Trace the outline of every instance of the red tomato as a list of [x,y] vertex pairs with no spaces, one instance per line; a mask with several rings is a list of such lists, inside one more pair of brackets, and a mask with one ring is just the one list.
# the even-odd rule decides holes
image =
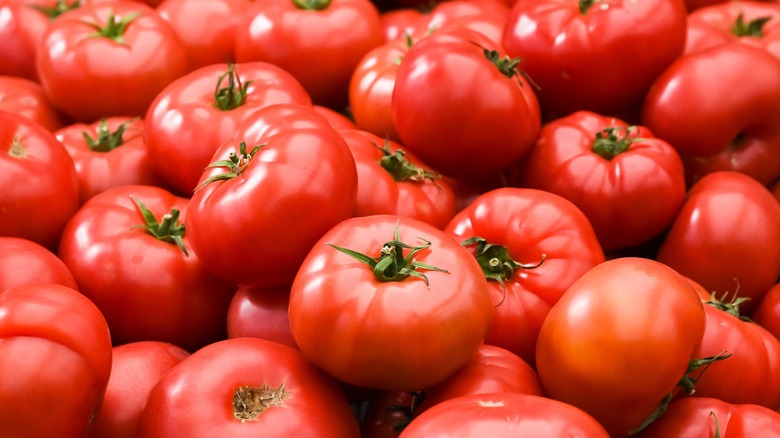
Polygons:
[[81,292],[93,301],[106,317],[115,344],[146,340],[170,342],[192,351],[209,343],[225,338],[225,316],[235,288],[219,281],[205,269],[198,257],[191,249],[188,236],[182,224],[187,214],[188,201],[156,186],[121,186],[101,192],[85,203],[69,222],[63,234],[59,254],[76,279]]
[[0,177],[0,236],[8,236],[29,239],[52,250],[56,249],[65,224],[78,208],[78,177],[73,161],[64,147],[51,132],[40,125],[22,116],[0,111]]
[[[780,105],[780,62],[765,49],[738,42],[732,42],[682,56],[657,78],[647,95],[642,110],[642,124],[650,128],[656,136],[665,140],[675,147],[683,158],[689,184],[714,171],[731,170],[742,172],[767,185],[780,175]],[[702,73],[716,71],[717,75]]]
[[234,136],[220,147],[212,159],[214,163],[204,171],[201,182],[192,198],[186,224],[194,251],[208,269],[224,281],[237,286],[266,288],[291,284],[300,264],[313,244],[332,226],[351,216],[354,207],[357,189],[357,175],[353,158],[343,138],[330,126],[328,121],[309,106],[289,104],[267,106],[250,114],[238,128]]
[[755,306],[755,310],[751,313],[751,319],[766,329],[780,340],[780,281],[768,290],[759,303]]
[[536,342],[540,328],[550,309],[561,297],[571,284],[586,272],[605,260],[604,254],[586,217],[575,205],[560,196],[540,190],[517,188],[499,188],[485,193],[477,198],[448,224],[445,231],[460,242],[475,238],[482,239],[482,243],[474,241],[467,246],[481,266],[489,288],[493,305],[491,323],[484,342],[510,350],[531,364],[535,363]]
[[482,343],[488,326],[491,310],[489,293],[478,264],[469,252],[441,230],[419,220],[389,215],[375,215],[347,219],[334,226],[314,245],[298,271],[291,289],[289,315],[293,336],[306,358],[338,379],[355,386],[376,389],[415,391],[440,383],[470,361]]
[[288,313],[289,297],[289,287],[282,287],[271,289],[265,289],[242,287],[236,291],[229,306],[227,316],[227,338],[252,337],[264,339],[292,347],[298,349],[290,328]]
[[544,0],[540,1],[519,1],[515,3],[508,20],[503,39],[503,45],[510,56],[523,58],[521,67],[539,87],[538,96],[546,118],[557,118],[578,110],[587,110],[607,114],[631,112],[641,101],[654,80],[669,64],[683,53],[686,35],[686,10],[683,0],[641,0],[633,1],[611,0]]
[[171,29],[150,6],[131,0],[119,0],[85,5],[59,17],[47,26],[36,54],[36,67],[41,83],[55,106],[77,121],[92,122],[102,117],[121,116],[143,116],[153,99],[171,82],[186,72],[186,58],[183,46]]
[[140,118],[111,117],[89,124],[78,123],[64,127],[55,132],[55,136],[64,146],[73,159],[79,178],[79,198],[81,205],[95,195],[110,188],[125,185],[163,185],[162,181],[152,169],[151,162],[143,137],[144,123]]
[[349,82],[353,71],[360,60],[367,52],[383,43],[384,39],[378,8],[369,0],[258,0],[243,14],[237,27],[235,47],[237,62],[264,61],[280,66],[297,78],[310,95],[314,103],[339,110],[347,105]]
[[361,438],[397,438],[410,421],[415,410],[425,395],[422,391],[415,392],[395,391],[381,391],[373,397],[369,399],[366,410],[361,423]]
[[36,283],[16,287],[0,292],[0,396],[0,428],[5,436],[14,437],[53,436],[74,438],[88,436],[91,421],[105,392],[111,370],[112,356],[110,334],[105,320],[96,306],[81,294],[65,286],[49,283]]
[[359,437],[358,424],[350,408],[335,382],[304,359],[297,350],[265,340],[252,338],[236,338],[215,343],[202,348],[169,370],[152,389],[140,417],[137,438],[198,437],[255,437],[259,435],[334,438],[346,438]]
[[[419,33],[419,25],[423,12],[419,8],[406,7],[401,8],[385,8],[381,9],[380,19],[385,37],[385,42],[388,42],[399,39],[403,39],[408,35]],[[448,0],[452,2],[457,0]]]
[[624,436],[640,427],[675,390],[676,386],[686,374],[691,361],[697,359],[706,322],[703,306],[696,292],[684,277],[663,264],[644,258],[627,257],[609,260],[588,271],[576,281],[550,311],[541,328],[537,345],[537,370],[544,389],[550,397],[577,406],[594,417],[614,436]]
[[357,199],[353,216],[365,216],[377,214],[390,214],[418,219],[440,228],[444,227],[455,214],[456,204],[455,195],[440,175],[410,153],[401,145],[395,142],[381,138],[369,132],[360,130],[341,130],[340,132],[349,147],[356,162],[358,178],[358,190]]
[[433,407],[411,422],[399,436],[403,438],[442,438],[456,436],[467,438],[489,437],[494,438],[507,438],[521,436],[578,436],[594,438],[605,438],[610,437],[602,426],[592,417],[580,409],[568,404],[548,398],[525,394],[500,392],[488,394],[475,394],[451,399]]
[[35,242],[25,239],[13,237],[0,237],[0,292],[14,287],[36,283],[56,283],[78,291],[78,286],[74,277],[64,262],[48,249]]
[[687,199],[660,248],[656,259],[699,283],[707,290],[722,294],[726,292],[751,299],[742,305],[742,310],[749,315],[765,294],[777,281],[780,276],[780,220],[780,205],[763,185],[745,175],[731,170],[709,174],[697,182],[688,193]]
[[254,62],[237,65],[224,64],[207,66],[183,76],[166,87],[151,104],[145,119],[145,141],[150,154],[156,158],[152,162],[153,168],[159,176],[180,195],[190,197],[200,177],[218,148],[234,134],[242,120],[259,108],[280,103],[297,103],[311,106],[311,100],[303,88],[288,72],[268,63]]
[[117,438],[135,438],[138,419],[151,389],[169,369],[189,356],[189,352],[175,345],[157,341],[141,341],[115,346],[112,351],[112,368],[105,395],[93,425],[94,436]]
[[314,110],[327,119],[330,125],[337,130],[344,129],[357,129],[357,127],[352,119],[347,115],[341,112],[319,105],[313,105]]
[[543,128],[533,148],[514,171],[514,178],[519,185],[549,191],[568,199],[583,211],[591,223],[604,250],[608,251],[640,245],[658,235],[672,223],[683,204],[686,192],[685,175],[682,160],[674,148],[662,139],[657,138],[646,127],[631,125],[619,119],[587,111],[580,111],[547,123]]
[[461,179],[482,180],[491,177],[505,169],[528,152],[539,131],[540,121],[539,107],[532,87],[518,70],[517,61],[505,56],[498,45],[479,32],[465,27],[446,31],[440,31],[418,41],[409,50],[399,66],[391,102],[393,122],[402,143],[422,160],[446,175]]
[[[382,13],[382,23],[387,42],[402,37],[408,34],[421,35],[429,34],[438,29],[449,25],[454,22],[466,23],[468,19],[480,19],[484,18],[486,22],[501,23],[502,29],[510,13],[510,7],[502,1],[490,0],[481,1],[463,0],[448,0],[433,4],[430,9],[405,7],[387,10]],[[500,44],[500,35],[491,34],[486,36],[499,36],[494,41]]]
[[738,41],[745,44],[762,47],[780,59],[780,4],[747,0],[742,1],[725,1],[697,9],[689,14],[685,54],[700,51],[706,48],[732,41]]
[[32,80],[11,76],[0,76],[0,110],[9,112],[24,116],[37,123],[50,131],[54,131],[64,126],[63,117],[51,102],[40,84]]

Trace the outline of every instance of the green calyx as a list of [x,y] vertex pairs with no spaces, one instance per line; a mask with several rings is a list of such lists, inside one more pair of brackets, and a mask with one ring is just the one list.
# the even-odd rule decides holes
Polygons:
[[112,10],[109,14],[108,19],[104,27],[102,27],[95,23],[85,22],[84,23],[96,29],[95,32],[90,36],[108,38],[120,44],[125,45],[127,44],[124,38],[125,32],[130,23],[140,16],[140,12],[133,12],[128,14],[123,17],[117,17]]
[[734,35],[738,37],[763,37],[764,33],[763,29],[765,25],[772,17],[770,16],[760,17],[745,23],[744,15],[740,12],[731,30]]
[[601,0],[580,0],[579,3],[579,9],[581,14],[585,15],[592,7],[593,6]]
[[140,224],[132,228],[143,228],[148,233],[159,240],[177,245],[187,257],[189,255],[183,243],[183,237],[185,232],[185,228],[184,224],[179,224],[180,211],[174,207],[170,213],[163,214],[162,221],[158,222],[154,215],[151,212],[142,202],[133,197],[131,197],[138,209],[144,219],[145,224]]
[[441,178],[440,174],[432,172],[417,166],[410,162],[406,153],[399,149],[392,152],[389,146],[389,140],[386,140],[384,146],[380,146],[375,143],[371,143],[384,153],[379,162],[380,166],[386,170],[397,182],[409,181],[420,182],[427,180],[432,180],[436,185],[436,180]]
[[[226,111],[232,110],[241,106],[246,102],[247,90],[252,81],[248,81],[242,85],[240,78],[236,72],[234,64],[229,64],[227,71],[219,76],[214,95],[214,104],[219,110]],[[223,81],[227,78],[228,82],[227,86],[222,87]]]
[[225,167],[229,169],[228,172],[212,176],[201,183],[194,189],[194,194],[201,190],[207,185],[215,181],[222,180],[228,180],[234,178],[242,173],[250,163],[257,151],[261,149],[263,145],[254,146],[251,151],[247,153],[247,147],[246,143],[242,141],[239,146],[239,153],[231,152],[227,160],[220,160],[210,163],[208,167]]
[[330,0],[292,0],[294,5],[299,9],[308,10],[319,11],[327,9],[330,5]]
[[123,135],[127,128],[135,119],[129,120],[123,123],[114,131],[110,131],[108,125],[107,120],[104,118],[99,121],[97,132],[97,137],[94,138],[87,132],[83,130],[82,134],[87,145],[92,151],[99,152],[108,152],[122,145],[123,143]]
[[37,10],[47,16],[49,20],[56,18],[66,12],[77,9],[82,6],[81,4],[81,0],[74,0],[70,2],[63,0],[58,0],[55,5],[51,7],[40,5],[27,5],[31,8]]
[[709,300],[704,304],[714,307],[727,313],[743,321],[751,321],[749,317],[740,315],[740,306],[745,302],[751,299],[748,297],[739,297],[735,294],[733,298],[729,301],[725,301],[728,292],[724,293],[722,297],[719,299],[713,291]]
[[626,151],[634,141],[638,140],[638,127],[633,125],[624,128],[618,127],[610,127],[603,129],[597,133],[594,141],[592,151],[608,160],[612,159],[618,155]]
[[[526,72],[519,68],[522,58],[511,58],[507,55],[501,57],[500,53],[496,50],[492,50],[485,48],[478,44],[471,42],[483,50],[483,54],[490,62],[494,64],[501,74],[511,79],[519,75],[526,79],[533,87],[534,89],[539,90],[538,86],[530,77]],[[519,81],[519,85],[523,86],[523,82]]]
[[476,245],[475,253],[475,257],[485,275],[486,279],[499,282],[505,288],[504,282],[511,279],[517,269],[534,269],[539,267],[546,259],[546,254],[542,254],[540,261],[534,264],[525,264],[515,261],[510,255],[508,250],[505,246],[488,243],[483,237],[474,236],[461,242],[461,245],[465,247]]
[[[383,282],[396,281],[401,281],[411,276],[423,279],[428,287],[430,286],[427,276],[416,269],[449,273],[449,271],[427,264],[413,260],[414,256],[420,251],[430,247],[430,241],[417,237],[424,243],[419,246],[408,245],[400,240],[397,222],[394,232],[394,240],[387,242],[382,246],[379,257],[371,257],[365,254],[349,249],[331,244],[327,245],[369,266],[378,280]],[[403,253],[405,249],[410,250],[405,257]]]

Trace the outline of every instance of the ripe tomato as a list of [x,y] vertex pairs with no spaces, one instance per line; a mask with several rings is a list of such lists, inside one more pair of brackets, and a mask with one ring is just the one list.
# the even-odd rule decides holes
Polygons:
[[755,306],[755,310],[751,313],[751,319],[766,329],[780,340],[780,281],[768,290],[759,303]]
[[684,277],[665,265],[646,258],[626,257],[609,260],[595,267],[580,277],[553,307],[542,325],[537,345],[537,370],[544,389],[550,397],[579,407],[599,421],[612,436],[623,436],[641,427],[670,395],[687,372],[691,361],[697,359],[706,324],[703,306],[696,292]]
[[0,110],[21,115],[37,123],[51,132],[63,127],[65,123],[63,117],[51,102],[40,84],[32,80],[11,76],[0,76]]
[[491,310],[489,293],[478,264],[468,251],[441,230],[419,220],[390,215],[375,215],[347,219],[334,226],[315,244],[301,265],[291,289],[289,315],[293,336],[306,358],[343,382],[364,388],[410,391],[420,390],[441,382],[470,361],[482,343],[488,326]]
[[152,100],[168,84],[186,72],[186,57],[183,46],[171,29],[150,6],[131,0],[121,0],[88,4],[62,15],[49,23],[41,37],[41,42],[36,53],[36,67],[41,83],[55,106],[79,122],[93,122],[102,117],[121,116],[143,116]]
[[707,175],[697,182],[690,190],[686,201],[659,249],[656,259],[699,283],[707,290],[722,294],[726,292],[751,299],[742,304],[742,310],[749,315],[780,276],[780,215],[780,205],[767,189],[752,178],[734,171],[722,171]]
[[110,334],[106,321],[98,308],[83,295],[66,286],[49,283],[36,283],[11,288],[0,293],[0,402],[4,408],[0,410],[0,428],[4,436],[15,437],[52,436],[74,438],[89,436],[90,424],[104,394],[111,370],[112,354]]
[[691,12],[688,21],[688,30],[685,53],[692,53],[710,47],[732,41],[738,41],[745,44],[762,47],[780,59],[780,4],[763,1],[763,2],[748,0],[739,2],[731,1],[725,1],[703,7]]
[[232,299],[227,314],[227,338],[252,337],[264,339],[292,347],[298,349],[290,328],[288,313],[290,287],[283,287],[268,289],[242,287],[237,290]]
[[55,283],[78,290],[78,286],[74,277],[64,262],[48,249],[30,240],[13,237],[0,237],[0,291],[27,284],[38,283]]
[[638,246],[658,235],[671,224],[684,202],[686,190],[685,175],[682,160],[674,148],[662,139],[657,138],[646,127],[629,124],[619,119],[587,111],[581,111],[549,122],[543,128],[531,151],[513,171],[515,184],[545,190],[559,195],[571,201],[585,213],[605,251]]
[[358,424],[343,394],[333,380],[303,358],[299,351],[283,345],[256,338],[237,338],[217,342],[204,347],[170,369],[151,390],[139,420],[137,438],[255,437],[259,435],[335,438],[359,438]]

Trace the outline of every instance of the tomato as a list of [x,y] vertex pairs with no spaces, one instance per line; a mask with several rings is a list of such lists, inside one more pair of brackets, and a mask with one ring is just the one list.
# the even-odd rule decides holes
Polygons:
[[487,394],[476,394],[454,398],[436,405],[411,422],[399,436],[403,438],[429,438],[457,436],[467,438],[485,437],[506,438],[520,436],[579,436],[597,438],[605,438],[610,437],[602,426],[592,417],[580,409],[559,401],[534,395],[500,392]]
[[234,288],[218,280],[208,272],[190,246],[188,232],[183,226],[189,202],[155,186],[129,186],[125,185],[107,190],[93,197],[72,217],[63,233],[59,255],[76,278],[80,291],[94,302],[106,317],[115,344],[147,340],[170,342],[191,351],[225,337],[225,317]]
[[159,2],[156,9],[162,19],[168,23],[183,44],[187,58],[188,71],[192,71],[209,65],[230,62],[235,62],[235,34],[240,14],[251,5],[252,0],[199,0],[195,2],[187,0],[165,0]]
[[517,69],[517,61],[506,57],[498,45],[479,32],[468,28],[459,28],[455,30],[440,31],[418,41],[409,50],[399,66],[391,102],[393,122],[402,144],[422,160],[445,175],[461,179],[484,180],[504,170],[529,151],[540,128],[539,106],[531,86]]
[[700,8],[690,13],[688,21],[688,32],[685,53],[690,53],[702,50],[706,48],[731,41],[735,41],[764,48],[780,59],[780,4],[747,0],[738,2],[733,1],[723,2]]
[[157,341],[139,341],[116,346],[112,350],[112,369],[103,401],[93,423],[94,436],[118,438],[134,438],[139,417],[151,389],[169,369],[189,356],[189,352],[175,345]]
[[57,130],[54,135],[64,146],[73,159],[79,179],[79,197],[81,205],[95,195],[109,188],[125,185],[151,185],[162,186],[162,182],[152,170],[149,155],[143,139],[144,122],[139,118],[111,117],[90,124],[76,123]]
[[658,235],[669,226],[682,206],[686,192],[685,175],[682,160],[674,148],[662,139],[657,138],[646,127],[629,124],[620,119],[587,111],[580,111],[546,123],[531,151],[513,171],[516,184],[548,191],[555,193],[571,201],[584,212],[593,226],[603,248],[607,251],[638,246]]
[[766,329],[780,340],[780,281],[768,290],[759,303],[755,305],[755,309],[750,316],[751,319]]
[[151,390],[139,420],[137,438],[192,437],[255,437],[259,435],[282,436],[291,435],[342,438],[359,437],[358,424],[350,408],[335,382],[303,358],[297,350],[265,340],[253,338],[236,338],[213,343],[199,350],[169,370]]
[[550,311],[542,326],[538,339],[536,357],[537,370],[544,389],[550,397],[579,407],[599,421],[612,436],[624,436],[640,428],[669,397],[686,374],[692,360],[697,359],[706,323],[703,306],[696,292],[684,277],[661,263],[646,258],[624,257],[604,262],[581,276],[566,292]]
[[288,71],[300,82],[310,95],[314,103],[339,110],[347,105],[350,77],[357,64],[366,53],[384,41],[378,8],[369,0],[257,0],[241,16],[236,32],[235,48],[237,62],[262,61],[277,65]]
[[311,99],[298,82],[287,72],[276,66],[266,63],[254,62],[237,65],[227,64],[206,66],[177,79],[160,92],[150,106],[145,119],[144,139],[152,159],[152,167],[159,176],[181,196],[191,197],[200,177],[218,148],[233,135],[243,119],[259,108],[280,103],[297,103],[311,106]]
[[330,108],[319,105],[313,105],[314,110],[327,119],[330,125],[337,130],[346,129],[358,129],[357,125],[354,122],[348,115]]
[[358,177],[358,194],[353,216],[366,216],[376,214],[391,214],[418,219],[440,228],[444,227],[455,214],[456,205],[454,193],[440,175],[407,151],[403,146],[395,142],[381,138],[369,132],[360,130],[341,130],[340,132],[349,147],[356,162]]
[[270,289],[250,288],[249,287],[238,288],[231,301],[227,315],[227,338],[252,337],[264,339],[292,347],[297,349],[290,327],[288,314],[289,296],[289,287],[282,287]]
[[361,424],[361,438],[397,438],[402,431],[409,423],[420,401],[424,399],[424,393],[420,391],[413,392],[399,391],[379,391],[375,396],[369,399]]
[[707,290],[722,294],[726,292],[751,299],[742,304],[742,309],[748,316],[758,304],[763,296],[777,281],[780,276],[780,216],[780,205],[772,196],[766,188],[750,177],[734,171],[722,171],[706,175],[692,187],[682,208],[659,249],[656,259],[699,283]]
[[205,170],[191,202],[186,224],[194,251],[207,269],[226,282],[241,287],[273,287],[291,284],[300,264],[313,244],[331,227],[352,215],[357,191],[357,174],[354,160],[343,138],[331,127],[326,119],[309,106],[290,104],[280,104],[265,107],[247,116],[232,138],[219,147],[212,160],[213,164]]
[[670,404],[666,413],[646,430],[636,436],[643,438],[664,438],[673,436],[677,438],[697,438],[705,436],[710,436],[724,438],[750,438],[760,436],[765,437],[780,436],[780,413],[759,405],[745,404],[733,404],[710,397],[692,397],[678,400]]
[[[511,10],[508,5],[500,1],[492,0],[479,1],[463,0],[448,0],[431,5],[430,9],[407,7],[390,9],[383,12],[381,18],[382,24],[386,37],[386,41],[391,41],[399,38],[403,39],[407,34],[419,36],[430,33],[438,29],[449,25],[454,22],[466,23],[468,19],[485,19],[485,22],[490,22],[498,24],[503,28]],[[500,38],[493,40],[500,44]],[[501,36],[493,34],[488,36]]]
[[[503,37],[503,45],[510,56],[523,58],[521,67],[539,87],[538,96],[546,119],[557,118],[579,110],[587,110],[610,115],[620,115],[633,112],[634,107],[641,104],[644,95],[655,79],[668,65],[683,53],[686,35],[686,10],[683,0],[642,0],[632,1],[610,0],[601,1],[585,0],[544,0],[540,1],[517,1],[512,8]],[[626,62],[625,56],[631,56],[631,62]]]
[[21,437],[48,436],[75,438],[87,436],[92,418],[98,408],[106,388],[111,370],[112,354],[109,330],[104,318],[96,306],[81,294],[68,287],[51,283],[38,283],[14,287],[0,293],[0,402],[4,408],[0,412],[0,428],[5,436]]
[[55,106],[77,121],[92,122],[102,117],[121,116],[143,116],[153,99],[168,84],[185,73],[187,68],[184,48],[172,30],[151,7],[137,1],[122,0],[89,4],[60,16],[46,27],[36,54],[36,67],[41,83]]
[[499,188],[484,193],[454,217],[444,230],[459,242],[468,242],[467,247],[482,267],[493,305],[491,321],[485,342],[510,350],[531,364],[535,363],[536,340],[540,329],[551,307],[557,302],[572,283],[593,267],[603,262],[605,258],[592,227],[582,212],[571,202],[557,195],[540,190],[519,188]]
[[51,251],[39,244],[29,240],[15,237],[0,237],[0,292],[14,287],[36,283],[56,283],[78,291],[78,286],[74,277],[64,262]]
[[28,79],[10,76],[0,76],[0,110],[18,114],[28,118],[42,126],[50,131],[54,131],[64,126],[63,117],[53,105],[39,83]]
[[[780,62],[765,49],[738,42],[731,42],[688,54],[678,59],[656,79],[648,93],[642,109],[642,123],[677,149],[684,160],[689,185],[708,173],[725,170],[740,171],[767,185],[780,175],[780,124],[775,123],[780,117]],[[701,73],[717,71],[717,76]]]
[[78,177],[73,161],[64,147],[46,128],[22,116],[0,111],[0,177],[0,236],[18,237],[28,239],[40,244],[51,250],[56,250],[62,230],[66,223],[78,208]]
[[304,356],[313,363],[343,382],[364,388],[406,391],[417,391],[441,382],[470,361],[482,343],[488,326],[491,310],[489,293],[478,264],[468,251],[441,230],[419,220],[391,215],[375,215],[347,219],[334,226],[314,244],[295,277],[290,294],[289,314],[292,333]]

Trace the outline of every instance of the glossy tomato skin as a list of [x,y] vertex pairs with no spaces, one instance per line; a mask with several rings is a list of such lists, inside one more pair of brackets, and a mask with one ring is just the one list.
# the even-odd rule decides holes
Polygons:
[[470,438],[485,437],[506,438],[520,436],[584,436],[596,438],[605,438],[609,436],[602,426],[592,417],[580,409],[566,403],[540,396],[516,393],[498,392],[486,394],[473,394],[448,400],[433,407],[411,422],[399,436],[403,438],[431,438],[457,436]]
[[200,177],[218,148],[234,134],[242,120],[257,109],[274,104],[285,103],[298,103],[302,105],[311,105],[311,99],[298,82],[287,72],[276,66],[261,62],[251,62],[235,65],[235,84],[245,88],[245,95],[240,105],[222,108],[216,101],[215,89],[228,87],[230,77],[225,77],[220,84],[220,77],[230,73],[228,64],[217,64],[203,67],[182,77],[165,87],[151,104],[145,118],[144,137],[149,152],[154,158],[152,165],[155,173],[181,196],[191,197]]
[[[780,116],[780,62],[765,49],[738,42],[731,42],[688,54],[678,59],[656,79],[649,91],[642,107],[642,123],[658,136],[673,145],[683,158],[689,185],[705,175],[717,171],[731,170],[744,173],[767,185],[780,175],[780,126],[776,122]],[[717,78],[700,72],[718,70]]]
[[242,14],[236,32],[235,48],[237,62],[260,61],[272,63],[286,69],[300,82],[310,95],[314,103],[339,110],[347,105],[350,77],[357,64],[366,53],[384,41],[378,8],[369,0],[327,0],[319,3],[320,9],[305,2],[293,0],[258,0]]
[[[532,365],[535,361],[536,340],[540,329],[550,309],[579,277],[606,259],[589,221],[574,204],[560,196],[540,190],[523,188],[497,188],[480,195],[453,218],[444,230],[459,242],[475,237],[482,237],[490,244],[504,246],[513,260],[531,267],[541,262],[538,267],[527,269],[515,268],[515,273],[503,281],[504,287],[498,281],[486,280],[493,305],[490,327],[484,342],[510,350]],[[468,248],[474,254],[474,245]]]
[[[780,4],[769,2],[747,0],[739,2],[721,2],[703,7],[691,12],[689,16],[685,53],[690,53],[702,50],[709,47],[733,41],[738,41],[743,44],[754,45],[765,49],[780,59]],[[757,35],[752,32],[748,35],[743,34],[744,30],[737,31],[737,20],[741,14],[744,26],[754,20],[768,18],[761,28],[761,32]]]
[[261,338],[298,349],[290,328],[288,313],[290,287],[283,287],[268,289],[244,287],[238,288],[231,301],[227,316],[227,338],[250,337]]
[[506,169],[530,149],[540,128],[539,105],[532,87],[521,74],[516,72],[505,75],[488,56],[489,51],[495,51],[497,57],[504,58],[503,50],[486,36],[472,29],[460,28],[437,32],[416,42],[408,52],[398,68],[392,99],[393,122],[402,144],[421,159],[447,176],[476,180],[484,180]]
[[[685,199],[686,187],[683,163],[677,151],[667,142],[654,136],[650,130],[643,126],[631,125],[620,119],[587,111],[579,111],[545,124],[532,150],[513,171],[515,183],[525,187],[530,187],[555,193],[571,201],[585,213],[592,225],[605,251],[634,247],[646,242],[667,228],[675,218]],[[605,129],[613,130],[608,134],[603,133]]]
[[780,276],[780,246],[768,242],[780,242],[780,205],[766,188],[748,176],[735,171],[720,171],[705,176],[692,187],[681,210],[660,247],[656,259],[699,283],[709,292],[749,298],[741,308],[748,316]]
[[[47,26],[36,54],[36,67],[41,83],[55,106],[77,121],[90,123],[102,117],[121,116],[143,116],[153,99],[168,84],[185,73],[187,68],[185,51],[181,43],[171,29],[150,6],[130,0],[100,2],[83,6],[59,17]],[[127,26],[119,41],[111,38],[94,36],[97,27],[105,27],[113,13],[115,20],[128,19],[138,14]]]
[[[152,389],[139,421],[137,438],[193,437],[253,437],[263,434],[274,436],[314,436],[326,438],[359,438],[358,424],[343,394],[333,380],[303,358],[297,350],[265,340],[253,338],[237,338],[222,341],[206,346],[172,368]],[[278,405],[273,405],[253,419],[242,421],[234,416],[235,393],[241,388],[262,388],[264,384],[271,390],[284,393]]]
[[[38,283],[14,287],[0,293],[0,400],[4,407],[0,412],[0,428],[5,436],[53,436],[73,438],[88,436],[91,420],[99,405],[105,391],[111,370],[112,356],[110,335],[105,319],[95,305],[84,296],[68,287],[51,283]],[[41,418],[41,403],[48,404],[44,418]]]
[[37,243],[27,239],[12,237],[0,237],[0,291],[27,284],[36,283],[56,283],[78,291],[78,286],[75,279],[69,269],[57,255],[50,250]]
[[766,329],[780,340],[780,281],[768,290],[751,315],[751,319]]
[[640,427],[655,411],[662,400],[674,391],[679,381],[686,374],[690,360],[697,359],[706,322],[703,306],[696,292],[684,277],[665,265],[649,259],[633,257],[625,257],[606,261],[587,272],[573,284],[551,310],[541,329],[537,345],[537,370],[544,389],[550,397],[579,407],[597,419],[612,436],[624,436]]
[[[593,2],[584,13],[580,7],[587,2],[571,0],[547,0],[530,2],[519,1],[514,4],[503,37],[503,45],[510,57],[522,57],[521,68],[537,83],[539,100],[547,119],[561,117],[578,110],[587,110],[607,114],[625,113],[640,104],[647,90],[656,78],[669,64],[683,53],[686,34],[686,12],[683,0],[643,0],[630,2],[617,0]],[[624,62],[626,54],[633,54],[630,62]]]
[[11,76],[0,76],[0,110],[9,112],[24,116],[37,123],[52,132],[63,127],[65,123],[64,118],[52,104],[41,85],[33,80]]
[[93,435],[98,437],[135,438],[138,419],[151,389],[168,370],[189,356],[189,352],[173,344],[157,341],[138,341],[115,346],[112,350],[112,368],[105,395],[93,424]]
[[[239,153],[241,143],[245,142],[247,155],[257,146],[262,146],[237,177],[205,184],[193,195],[187,220],[187,227],[193,247],[207,269],[226,282],[241,287],[272,287],[289,285],[310,248],[329,228],[352,215],[357,192],[357,175],[354,160],[344,140],[326,119],[309,106],[289,104],[268,106],[249,115],[238,128],[234,136],[217,150],[211,161],[227,160],[231,153]],[[213,176],[229,172],[224,166],[204,169],[201,184]]]
[[51,250],[56,250],[62,230],[66,223],[78,208],[78,178],[74,163],[63,146],[57,140],[51,132],[34,122],[22,116],[2,111],[0,115],[0,190],[3,194],[0,200],[0,235],[29,239]]
[[[470,361],[483,341],[491,313],[490,297],[479,266],[469,252],[442,231],[419,220],[391,215],[375,215],[346,219],[332,228],[314,245],[300,267],[291,289],[289,311],[292,334],[306,358],[341,381],[364,388],[406,391],[416,391],[441,382]],[[386,242],[393,241],[396,228],[402,242],[417,246],[429,241],[431,245],[412,256],[415,261],[449,271],[418,270],[429,279],[412,276],[389,281],[380,281],[369,266],[330,246],[334,245],[376,257]]]
[[83,205],[68,223],[59,248],[59,255],[74,275],[82,293],[91,299],[101,310],[107,319],[115,344],[147,340],[170,342],[188,350],[192,350],[225,337],[225,314],[235,288],[218,280],[206,270],[196,254],[192,251],[186,229],[181,239],[187,254],[172,241],[159,240],[144,228],[144,217],[133,199],[142,202],[159,222],[175,208],[180,213],[179,224],[186,220],[189,199],[177,197],[159,186],[117,186],[96,195]]
[[[110,188],[125,185],[146,185],[163,186],[163,182],[152,169],[151,162],[143,137],[144,125],[143,120],[137,118],[119,117],[104,118],[91,124],[77,123],[63,127],[54,133],[56,138],[63,144],[73,160],[79,177],[79,201],[81,205],[95,195]],[[93,140],[98,140],[103,130],[108,133],[117,133],[119,129],[123,129],[116,146],[92,145],[85,139],[85,133]]]

